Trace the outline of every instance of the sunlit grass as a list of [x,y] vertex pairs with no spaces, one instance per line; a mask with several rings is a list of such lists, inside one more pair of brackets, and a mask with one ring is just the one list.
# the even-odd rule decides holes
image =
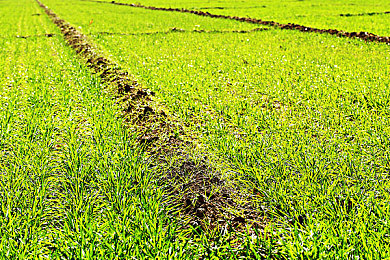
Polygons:
[[[177,223],[167,215],[161,199],[162,191],[156,184],[157,171],[151,171],[142,150],[136,147],[134,133],[130,133],[124,126],[120,116],[120,109],[106,93],[102,84],[77,58],[71,48],[66,46],[60,36],[52,38],[38,37],[25,39],[15,38],[16,34],[30,35],[35,34],[35,25],[60,34],[47,17],[42,18],[30,15],[41,11],[34,1],[8,1],[9,16],[20,22],[18,27],[7,26],[1,30],[7,37],[0,39],[1,51],[1,69],[0,104],[0,259],[27,259],[50,258],[57,259],[77,259],[154,258],[158,256],[183,258],[188,254],[182,238],[183,234],[177,230]],[[19,17],[14,17],[17,9]]]
[[[325,1],[317,0],[303,1],[299,0],[289,1],[280,1],[270,0],[262,1],[252,0],[238,1],[240,0],[212,1],[199,0],[193,1],[177,1],[145,0],[141,1],[127,0],[116,1],[116,2],[129,3],[139,3],[149,6],[184,8],[194,10],[200,10],[216,14],[256,18],[264,20],[272,20],[281,23],[294,23],[322,29],[335,29],[347,31],[365,31],[383,36],[390,36],[390,31],[387,25],[390,23],[390,14],[385,12],[390,11],[390,3],[385,0],[373,0],[363,1],[359,0],[345,1],[341,0],[333,1]],[[340,16],[340,14],[352,14],[352,16]],[[354,14],[365,14],[367,15],[354,16]],[[373,15],[366,14],[377,13]],[[111,2],[110,0],[103,1]]]
[[[376,259],[388,257],[389,229],[389,151],[389,51],[386,45],[322,35],[272,29],[238,34],[233,30],[250,30],[259,26],[231,21],[219,20],[178,13],[171,13],[85,2],[48,0],[44,2],[58,14],[89,36],[98,47],[112,59],[135,76],[139,82],[156,93],[156,98],[185,128],[187,134],[198,144],[199,152],[205,152],[230,182],[237,184],[237,189],[253,194],[253,202],[270,221],[264,230],[255,230],[257,237],[234,234],[224,231],[215,231],[193,236],[181,226],[181,220],[168,213],[170,208],[159,180],[162,168],[149,166],[150,159],[135,143],[136,134],[128,130],[121,116],[120,108],[105,90],[98,77],[87,69],[63,40],[59,31],[44,14],[33,0],[0,2],[3,21],[0,58],[0,248],[0,257],[11,259],[61,258],[68,259],[140,259],[145,258],[190,259],[225,259],[283,257],[308,259],[351,258]],[[103,35],[98,33],[98,32],[139,33],[131,36]],[[56,33],[52,38],[38,36],[46,33]],[[36,35],[26,39],[14,37],[18,35]],[[172,32],[172,27],[186,30],[179,33]],[[168,32],[149,35],[143,33]]]
[[[95,36],[94,41],[137,77],[139,81],[156,92],[160,101],[187,126],[188,133],[196,134],[201,146],[215,157],[216,163],[224,165],[229,178],[234,182],[245,183],[250,191],[258,195],[257,203],[271,219],[282,245],[281,252],[294,258],[330,258],[359,256],[365,258],[382,258],[388,255],[388,189],[388,87],[389,53],[387,45],[337,38],[332,36],[275,30],[247,34],[175,33],[162,35],[114,36]],[[161,21],[170,20],[169,14],[154,11],[153,15]],[[214,28],[226,28],[224,21],[208,19]],[[194,21],[177,21],[176,27],[189,27]],[[78,19],[73,19],[71,14],[57,8],[73,23],[78,24]],[[112,10],[111,6],[90,4],[101,10]],[[55,1],[49,1],[56,8]]]

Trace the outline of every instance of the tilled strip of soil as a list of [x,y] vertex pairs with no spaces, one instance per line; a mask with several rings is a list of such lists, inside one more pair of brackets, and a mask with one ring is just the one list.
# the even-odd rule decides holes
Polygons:
[[[132,79],[128,73],[118,69],[118,66],[99,54],[97,50],[89,43],[86,37],[65,21],[61,19],[47,7],[37,0],[38,4],[44,9],[46,13],[51,19],[60,29],[67,43],[81,56],[86,59],[87,65],[100,75],[104,83],[115,84],[118,88],[118,92],[122,93],[125,92],[133,92],[139,84]],[[134,99],[146,96],[149,94],[138,88],[138,92],[132,93]]]
[[148,32],[134,33],[123,33],[103,32],[98,32],[95,34],[104,35],[111,35],[126,36],[130,36],[151,35],[160,34],[181,33],[211,33],[209,34],[216,33],[214,34],[222,33],[220,34],[227,33],[248,33],[260,31],[265,31],[270,29],[268,28],[257,28],[249,30],[196,30],[198,29],[192,30],[187,30],[180,28],[174,27],[172,28],[171,28],[167,31]]
[[128,6],[142,8],[151,10],[168,11],[174,12],[189,13],[201,16],[216,18],[227,19],[250,23],[264,25],[273,27],[281,29],[292,30],[297,30],[303,32],[308,32],[328,34],[334,35],[339,37],[358,38],[368,41],[380,42],[390,44],[390,37],[383,36],[379,36],[372,33],[366,32],[348,32],[340,30],[334,29],[321,29],[310,27],[305,26],[292,23],[284,24],[273,21],[266,21],[259,19],[254,18],[233,16],[212,14],[208,12],[194,10],[190,10],[181,8],[167,8],[150,6],[146,6],[139,4],[129,4],[112,1],[113,2],[97,1],[91,0],[92,2],[105,3],[117,5]]
[[[102,82],[116,89],[116,97],[118,101],[124,108],[124,115],[135,127],[137,132],[144,132],[139,139],[139,144],[145,146],[155,160],[151,167],[155,167],[157,171],[165,169],[160,182],[167,192],[166,203],[170,203],[170,208],[184,220],[183,225],[192,228],[197,231],[203,231],[212,228],[224,228],[231,227],[237,230],[244,230],[246,223],[257,229],[261,229],[266,221],[263,213],[256,209],[251,202],[256,195],[241,192],[237,187],[230,187],[217,170],[211,166],[206,157],[194,160],[186,151],[193,146],[190,141],[185,142],[176,137],[178,130],[183,131],[174,120],[168,117],[163,111],[159,112],[153,108],[152,92],[141,88],[137,82],[125,71],[120,69],[118,65],[102,55],[90,42],[87,37],[66,22],[38,0],[36,0],[50,18],[60,29],[67,43],[85,60],[87,65],[100,76]],[[171,158],[177,158],[173,164]]]
[[48,38],[56,36],[56,34],[52,33],[45,33],[47,34],[33,35],[24,35],[8,36],[0,36],[0,38],[15,38],[13,37],[23,39],[33,38],[44,37],[48,37]]
[[229,9],[239,9],[256,8],[265,8],[268,6],[262,5],[260,6],[254,6],[238,7],[231,6],[229,7],[207,7],[193,8],[190,9],[207,9],[209,10],[214,9],[224,10]]
[[376,12],[364,13],[352,14],[348,13],[344,14],[339,14],[339,16],[349,17],[352,16],[372,16],[377,15],[390,14],[390,11],[387,11],[383,12]]

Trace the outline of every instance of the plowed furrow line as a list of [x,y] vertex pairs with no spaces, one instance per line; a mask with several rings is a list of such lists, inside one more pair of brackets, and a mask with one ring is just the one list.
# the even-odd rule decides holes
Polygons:
[[8,36],[0,36],[0,38],[4,39],[15,38],[26,39],[31,38],[48,37],[48,38],[56,36],[55,34],[51,33],[45,33],[47,34],[31,35],[24,35]]
[[190,30],[185,30],[180,28],[174,27],[172,28],[171,28],[167,31],[148,32],[138,33],[124,33],[102,32],[97,32],[93,34],[104,35],[108,35],[127,36],[131,36],[152,35],[164,34],[177,33],[199,33],[218,34],[222,34],[237,33],[242,34],[255,32],[260,31],[266,31],[270,29],[268,28],[257,28],[249,30],[196,30],[198,29]]
[[[176,124],[162,112],[158,113],[150,107],[152,103],[151,92],[141,89],[126,71],[121,70],[118,65],[101,55],[98,49],[94,47],[84,35],[58,16],[38,0],[36,0],[50,18],[60,29],[66,41],[80,56],[86,60],[87,65],[99,75],[104,83],[117,89],[120,102],[126,99],[132,100],[126,108],[127,117],[136,122],[138,132],[143,131],[149,134],[140,138],[140,144],[149,147],[155,155],[154,166],[158,172],[163,168],[164,173],[161,184],[168,193],[166,200],[174,214],[179,214],[179,218],[183,220],[183,225],[201,231],[217,228],[235,227],[240,230],[246,230],[245,224],[249,224],[257,229],[263,227],[266,220],[262,213],[250,203],[252,195],[244,192],[222,180],[220,173],[204,158],[197,158],[196,162],[188,153],[188,147],[193,147],[193,144],[178,139],[172,126]],[[173,164],[171,158],[175,158]]]
[[310,27],[292,23],[284,24],[273,21],[266,21],[259,19],[254,18],[233,16],[212,14],[208,12],[194,10],[190,10],[181,8],[167,8],[150,6],[146,6],[139,4],[129,4],[112,1],[113,2],[97,1],[92,1],[93,2],[104,3],[117,5],[134,7],[147,9],[152,10],[165,11],[187,13],[213,18],[227,19],[256,24],[264,25],[286,30],[295,30],[303,32],[319,33],[326,34],[334,35],[339,37],[356,38],[362,39],[366,41],[380,42],[390,44],[390,37],[383,36],[379,36],[372,33],[366,32],[348,32],[340,30],[334,29],[322,29]]
[[[99,53],[88,41],[86,37],[81,33],[77,31],[74,27],[70,26],[67,22],[60,18],[48,8],[43,4],[37,0],[38,4],[44,9],[46,13],[51,19],[60,29],[67,43],[79,54],[83,57],[86,58],[86,62],[88,66],[95,70],[95,72],[99,73],[104,83],[116,84],[119,92],[131,92],[135,90],[138,85],[136,81],[132,80],[128,73],[119,69],[117,65],[110,61]],[[134,93],[143,96],[147,93]]]
[[356,16],[370,16],[379,15],[390,14],[390,11],[385,11],[387,12],[377,12],[363,13],[353,14],[347,13],[343,14],[339,14],[339,16],[347,17]]

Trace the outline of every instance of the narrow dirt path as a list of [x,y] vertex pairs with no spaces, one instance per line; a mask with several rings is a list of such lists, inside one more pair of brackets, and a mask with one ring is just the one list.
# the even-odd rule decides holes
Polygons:
[[51,38],[49,37],[54,37],[57,35],[53,33],[45,33],[47,34],[33,35],[16,35],[12,37],[8,36],[7,37],[3,36],[0,36],[0,38],[6,39],[11,38],[17,38],[24,39],[33,38],[42,37],[46,37]]
[[339,16],[349,17],[354,16],[370,16],[379,15],[390,14],[390,11],[385,11],[387,12],[378,12],[362,13],[353,14],[347,13],[343,14],[339,14]]
[[190,141],[185,142],[176,137],[177,129],[184,131],[163,111],[157,111],[153,105],[152,92],[141,88],[137,82],[125,71],[119,68],[119,66],[102,55],[98,49],[91,44],[87,37],[58,16],[40,1],[36,0],[50,18],[60,29],[66,41],[96,74],[100,76],[102,82],[114,89],[117,100],[124,106],[125,117],[136,127],[137,132],[148,133],[140,136],[139,143],[147,148],[154,159],[154,166],[158,172],[163,168],[164,173],[160,183],[168,193],[166,200],[173,213],[183,220],[183,225],[198,232],[212,229],[229,228],[245,231],[247,223],[256,230],[261,229],[267,221],[262,212],[255,208],[251,202],[254,195],[242,192],[238,187],[232,186],[222,179],[221,174],[207,162],[206,156],[195,160],[188,153],[188,148],[193,146]]
[[195,30],[185,30],[181,28],[173,27],[166,31],[147,32],[135,33],[121,33],[103,32],[105,31],[100,32],[96,32],[96,34],[103,35],[109,35],[130,36],[151,35],[178,33],[200,33],[219,34],[240,33],[242,34],[255,32],[260,31],[266,31],[270,29],[268,28],[257,28],[249,30]]

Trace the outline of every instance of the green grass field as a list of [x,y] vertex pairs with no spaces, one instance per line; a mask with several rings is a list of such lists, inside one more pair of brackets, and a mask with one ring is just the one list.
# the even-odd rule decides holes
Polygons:
[[[175,222],[161,210],[161,192],[152,178],[156,173],[150,170],[140,149],[134,145],[135,137],[123,127],[118,108],[104,90],[97,77],[92,74],[66,45],[59,31],[46,16],[31,16],[42,11],[34,1],[2,2],[1,10],[8,22],[2,29],[1,49],[0,128],[1,143],[0,178],[0,259],[90,259],[139,258],[143,256],[172,255],[171,248],[179,248],[181,232],[175,232]],[[59,36],[49,37],[38,36],[53,32]],[[14,37],[17,35],[32,36],[26,39]],[[166,223],[170,223],[170,229],[166,229]],[[175,254],[181,254],[179,249]]]
[[[195,10],[200,10],[209,12],[213,14],[218,14],[256,18],[267,20],[271,20],[282,23],[295,23],[307,26],[325,29],[338,29],[348,31],[366,31],[383,36],[390,36],[390,30],[388,25],[390,22],[390,13],[382,14],[390,11],[390,3],[385,0],[351,0],[347,1],[341,0],[333,1],[309,0],[311,1],[293,0],[285,1],[265,0],[261,1],[255,0],[247,0],[243,1],[239,0],[229,0],[211,1],[207,0],[187,1],[172,1],[150,0],[136,1],[128,0],[117,1],[115,2],[132,3],[140,3],[144,5],[148,5],[162,7],[185,8]],[[366,13],[379,13],[373,15],[353,16],[357,14],[364,14]],[[340,14],[345,14],[351,16],[340,16]],[[111,2],[111,0],[102,0],[104,1]]]
[[[184,13],[160,11],[79,0],[41,0],[45,5],[85,35],[99,51],[131,75],[144,87],[155,93],[153,103],[164,109],[171,119],[183,128],[180,139],[191,140],[192,146],[186,147],[194,158],[207,157],[209,165],[218,171],[225,183],[244,197],[264,220],[259,231],[246,221],[240,232],[226,228],[197,232],[183,222],[182,215],[174,213],[167,189],[161,183],[166,166],[154,160],[147,148],[138,144],[138,133],[125,119],[122,109],[106,84],[65,41],[59,29],[34,0],[0,1],[0,66],[0,259],[385,259],[390,258],[390,214],[389,193],[390,149],[390,45],[322,34],[285,30],[230,20],[209,18]],[[284,23],[291,22],[319,28],[332,28],[349,31],[366,31],[390,37],[390,14],[343,16],[339,15],[390,11],[390,4],[386,1],[254,1],[175,1],[143,0],[142,5],[195,9],[217,14],[245,16]],[[237,211],[236,215],[245,217],[244,213]],[[134,3],[128,0],[115,2]]]

